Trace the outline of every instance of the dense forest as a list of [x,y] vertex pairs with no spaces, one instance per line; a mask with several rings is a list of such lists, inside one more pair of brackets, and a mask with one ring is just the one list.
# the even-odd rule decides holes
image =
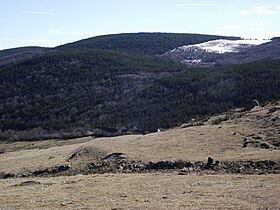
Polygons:
[[12,132],[39,130],[41,132],[78,131],[83,132],[101,128],[138,129],[157,128],[169,128],[184,122],[192,118],[226,111],[231,108],[245,106],[250,103],[253,99],[257,99],[261,102],[280,98],[280,60],[265,61],[246,64],[227,66],[204,69],[187,69],[182,64],[156,57],[131,53],[103,50],[81,50],[66,50],[45,55],[12,65],[0,68],[0,138],[6,138]]

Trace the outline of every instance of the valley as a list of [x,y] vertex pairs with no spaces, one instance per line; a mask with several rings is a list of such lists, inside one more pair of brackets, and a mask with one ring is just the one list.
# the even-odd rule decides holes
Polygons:
[[[280,60],[276,59],[278,54],[277,40],[262,44],[269,45],[268,51],[276,56],[270,60],[261,60],[236,65],[228,64],[206,68],[197,67],[191,69],[182,63],[161,57],[157,55],[138,53],[146,43],[157,38],[164,41],[155,44],[154,48],[167,47],[168,42],[174,43],[178,37],[178,42],[196,43],[201,39],[215,39],[215,36],[184,34],[141,34],[128,34],[97,37],[53,49],[38,55],[36,47],[32,58],[23,58],[12,64],[0,67],[0,85],[2,90],[0,94],[0,138],[4,140],[30,140],[56,138],[70,138],[84,137],[94,133],[98,136],[119,135],[128,132],[163,129],[171,128],[193,118],[201,118],[207,115],[217,114],[236,107],[252,106],[251,101],[255,99],[262,103],[279,99],[280,78],[279,69]],[[120,42],[119,36],[124,37],[131,41],[136,41],[137,45],[136,49],[119,49],[118,45],[127,46],[127,40]],[[106,40],[112,42],[111,49],[97,49],[95,45],[101,46]],[[33,48],[14,50],[19,59],[18,53],[27,50],[32,51]],[[12,56],[9,50],[0,54]],[[116,129],[115,133],[111,134],[105,131]],[[248,47],[249,50],[262,45]],[[89,47],[84,48],[84,44]]]
[[280,177],[280,76],[279,37],[268,40],[243,40],[239,37],[195,34],[151,33],[128,33],[93,37],[53,48],[29,47],[18,48],[0,51],[0,209],[195,209],[279,209]]

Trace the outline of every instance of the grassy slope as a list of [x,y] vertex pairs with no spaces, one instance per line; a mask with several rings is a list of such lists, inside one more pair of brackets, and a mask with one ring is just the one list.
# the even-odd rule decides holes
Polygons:
[[[218,125],[211,125],[215,118],[226,118],[223,115],[212,118],[202,126],[196,126],[184,128],[177,128],[157,133],[146,135],[129,135],[111,138],[92,138],[88,137],[71,141],[57,141],[53,140],[40,142],[21,142],[1,144],[1,148],[8,152],[1,154],[0,165],[0,171],[17,173],[38,168],[42,166],[49,167],[57,165],[68,164],[78,168],[85,166],[87,163],[115,152],[121,152],[125,154],[128,159],[132,159],[141,160],[147,162],[151,161],[170,160],[206,161],[209,155],[218,160],[263,160],[267,159],[276,160],[280,160],[280,155],[279,144],[277,149],[262,149],[253,145],[246,148],[242,148],[245,137],[253,140],[256,137],[260,138],[260,142],[266,143],[275,148],[273,141],[279,141],[279,121],[275,121],[280,114],[279,105],[269,105],[254,112],[251,111],[243,113],[235,112],[226,117],[233,119],[225,121]],[[67,159],[73,151],[77,151],[81,151],[81,156],[72,162],[67,162]],[[269,110],[274,107],[278,107],[277,111],[269,114]]]
[[[280,187],[279,174],[267,175],[215,175],[191,174],[180,177],[177,172],[166,172],[164,173],[120,174],[103,174],[49,177],[17,178],[0,180],[0,206],[4,208],[35,209],[60,209],[66,207],[70,208],[111,209],[115,208],[180,209],[209,209],[213,208],[222,209],[264,209],[269,208],[276,209],[280,206],[279,199]],[[279,139],[279,121],[272,121],[280,115],[279,103],[260,108],[258,111],[241,112],[237,110],[227,116],[233,118],[218,125],[210,125],[218,118],[225,118],[225,115],[214,116],[203,126],[199,126],[183,128],[177,128],[163,132],[141,136],[127,136],[97,139],[87,138],[68,141],[20,142],[5,144],[1,143],[1,148],[5,148],[7,152],[0,155],[0,171],[13,172],[21,172],[64,164],[69,164],[73,167],[81,167],[99,157],[103,157],[112,152],[124,152],[127,158],[133,158],[147,161],[184,159],[194,161],[201,160],[205,161],[208,156],[221,160],[265,160],[269,159],[280,160],[280,150],[262,149],[251,146],[247,148],[242,148],[244,137],[252,138],[256,136],[262,137],[261,141],[267,142],[271,138]],[[71,153],[85,148],[93,153],[81,153],[80,157],[71,163],[66,161]],[[27,181],[32,181],[27,186],[21,185]],[[268,110],[277,110],[272,112]]]

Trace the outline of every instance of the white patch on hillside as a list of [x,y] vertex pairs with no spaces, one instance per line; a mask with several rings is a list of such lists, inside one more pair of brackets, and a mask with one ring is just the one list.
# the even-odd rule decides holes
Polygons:
[[258,45],[268,42],[272,41],[270,40],[251,40],[247,39],[237,40],[228,40],[220,39],[218,40],[210,41],[198,44],[192,45],[183,46],[172,50],[171,52],[194,51],[193,52],[202,50],[206,52],[212,53],[216,53],[221,54],[231,52],[238,52],[242,49],[247,48],[251,46]]

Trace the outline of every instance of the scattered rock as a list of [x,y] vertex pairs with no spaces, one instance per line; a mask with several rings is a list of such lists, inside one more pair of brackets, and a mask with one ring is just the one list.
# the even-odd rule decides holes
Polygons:
[[110,159],[117,158],[124,158],[123,155],[125,154],[121,153],[112,153],[101,159],[102,160]]
[[112,172],[129,173],[155,171],[176,170],[180,169],[177,175],[186,175],[192,172],[219,173],[237,173],[248,174],[271,173],[280,173],[280,161],[223,161],[225,162],[216,161],[211,157],[209,157],[207,163],[199,162],[193,163],[185,161],[168,161],[150,162],[146,164],[139,161],[122,159],[124,160],[113,159],[107,160],[97,163],[92,163],[88,166],[91,173],[105,173]]
[[15,177],[15,174],[11,173],[0,172],[0,179],[4,179],[13,178]]
[[34,176],[46,175],[53,174],[51,175],[64,172],[70,169],[71,167],[67,165],[60,165],[62,166],[57,166],[53,168],[47,168],[33,171],[32,174]]
[[125,198],[129,196],[126,195],[122,195],[119,197]]
[[257,140],[261,140],[262,138],[258,136],[253,136],[252,138]]
[[249,142],[244,142],[242,147],[245,148],[247,148],[249,144]]
[[181,128],[185,128],[195,126],[202,126],[206,124],[204,122],[208,121],[206,120],[208,119],[204,120],[201,120],[203,121],[193,119],[193,120],[190,121],[190,122],[182,124],[180,127]]
[[38,181],[25,181],[23,182],[19,183],[21,184],[17,184],[14,186],[24,186],[37,185],[42,184]]
[[243,141],[245,142],[249,141],[249,140],[246,136]]
[[269,109],[269,113],[273,113],[280,110],[280,106],[276,106],[274,107],[273,107]]
[[186,172],[179,172],[178,175],[188,175],[188,173]]
[[245,148],[249,146],[249,144],[251,144],[255,146],[256,147],[260,146],[259,145],[259,141],[250,139],[246,137],[244,139],[243,148]]
[[[267,139],[268,143],[274,146],[279,149],[280,149],[280,138],[274,138],[276,137]],[[280,132],[279,133],[280,135]]]
[[176,169],[180,169],[193,167],[193,164],[191,162],[181,161],[174,161],[176,162],[168,161],[158,161],[160,162],[152,163],[154,162],[149,162],[149,164],[144,168],[147,170],[159,170]]
[[57,167],[56,167],[52,170],[51,171],[51,172],[56,173],[58,173],[66,171],[70,169],[71,167],[68,165],[62,165]]
[[273,147],[269,144],[273,144],[271,145],[275,146],[269,139],[265,141],[268,141],[269,143],[264,142],[264,140],[260,141],[261,138],[262,140],[262,138],[258,136],[254,136],[254,134],[252,134],[252,139],[247,138],[247,137],[244,138],[243,147],[244,148],[248,147],[249,145],[249,144],[253,146],[254,147],[265,149],[269,149]]
[[[192,173],[198,173],[200,176],[206,173],[217,174],[270,174],[268,173],[280,174],[280,160],[276,161],[267,160],[263,161],[223,161],[221,162],[213,159],[212,157],[208,157],[207,163],[203,162],[197,162],[193,163],[186,161],[181,160],[177,161],[164,161],[144,163],[140,161],[134,160],[113,158],[111,159],[101,160],[88,164],[86,168],[82,171],[75,171],[75,173],[95,174],[110,173],[137,173],[154,172],[158,171],[161,172],[169,170],[173,170],[178,171],[178,175],[186,175]],[[37,170],[32,173],[27,174],[23,177],[36,176],[53,176],[62,173],[72,168],[67,165],[62,165],[51,168],[48,168]],[[0,178],[4,179],[9,178],[18,177],[22,176],[8,173],[0,172]],[[17,186],[23,186],[35,184],[40,184],[33,181],[29,182],[24,182]]]
[[270,149],[271,148],[268,144],[264,143],[261,143],[260,146],[261,148],[266,149]]
[[40,170],[35,170],[32,174],[33,176],[37,176],[41,175],[45,173],[49,173],[49,170],[47,169],[44,169]]
[[208,157],[208,160],[206,166],[205,164],[205,169],[207,169],[211,168],[212,164],[213,166],[214,160],[214,159],[210,157]]
[[67,159],[70,160],[76,157],[77,153],[73,153],[69,155],[71,156]]

